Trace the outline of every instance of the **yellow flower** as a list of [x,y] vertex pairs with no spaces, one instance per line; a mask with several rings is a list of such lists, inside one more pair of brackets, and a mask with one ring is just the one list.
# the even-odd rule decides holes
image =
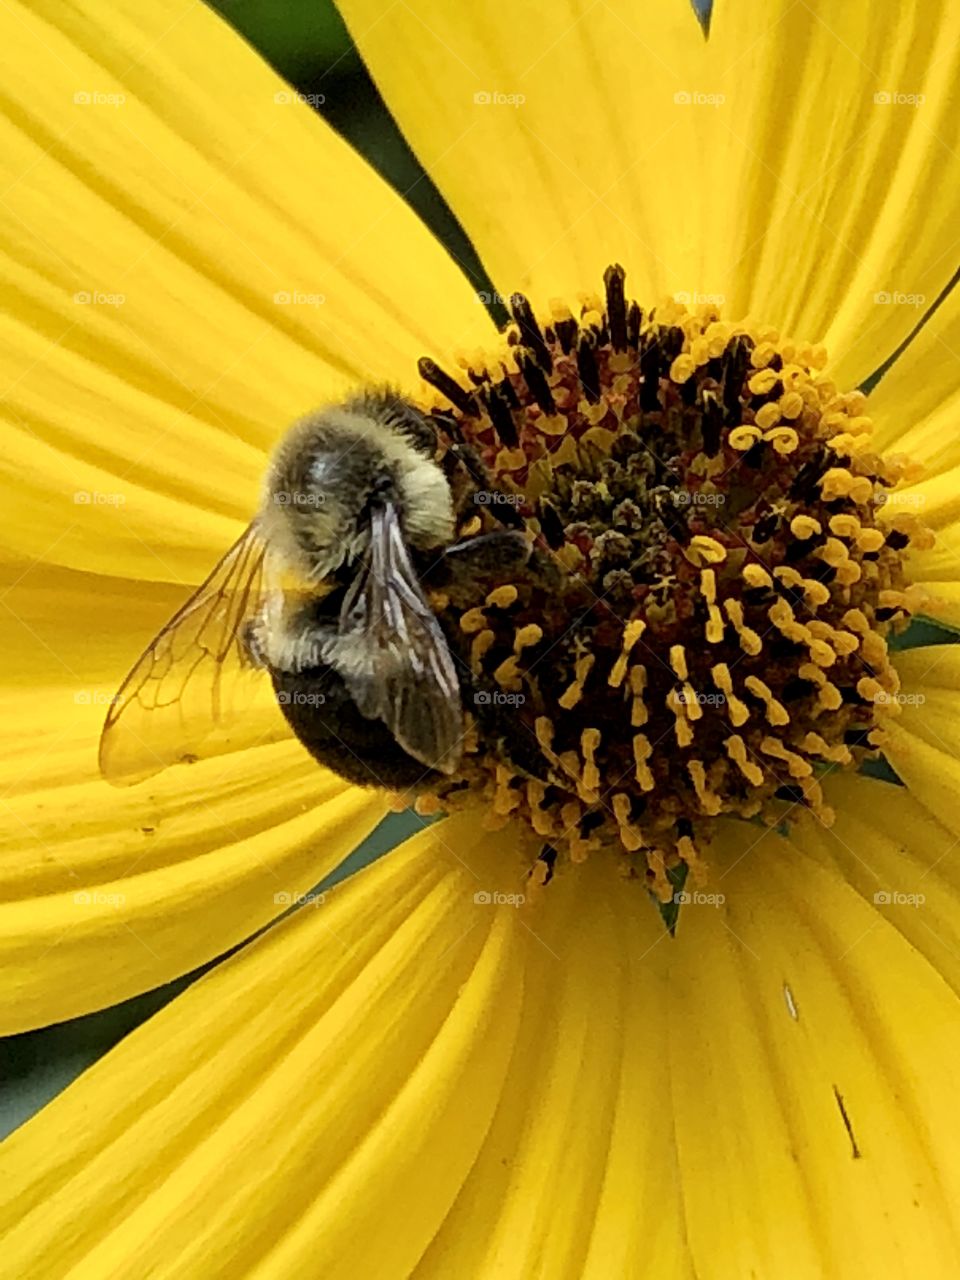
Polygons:
[[[781,833],[721,820],[709,852],[712,880],[674,938],[603,857],[554,878],[533,915],[511,900],[506,834],[485,834],[468,812],[439,823],[244,946],[127,1038],[6,1144],[3,1259],[10,1275],[42,1277],[538,1276],[795,1277],[958,1274],[960,1158],[951,1067],[959,1049],[960,649],[938,645],[894,655],[904,701],[884,749],[904,788],[857,774],[825,779],[833,829],[805,815]],[[249,939],[335,867],[385,812],[380,801],[318,769],[263,711],[226,753],[121,793],[96,776],[96,734],[120,674],[251,517],[267,448],[296,415],[359,384],[388,381],[415,394],[418,357],[497,347],[496,333],[456,266],[397,197],[213,15],[191,0],[8,3],[0,11],[8,58],[0,222],[9,307],[0,350],[4,378],[5,882],[0,927],[7,1032],[67,1019],[158,985]],[[637,298],[698,297],[828,347],[836,386],[852,390],[898,355],[868,400],[880,445],[924,462],[927,477],[905,490],[939,541],[909,563],[947,621],[959,621],[956,258],[960,12],[946,0],[887,7],[764,0],[719,3],[705,41],[685,0],[642,6],[379,4],[350,0],[342,6],[356,41],[409,139],[465,226],[498,290],[574,300],[621,261]]]

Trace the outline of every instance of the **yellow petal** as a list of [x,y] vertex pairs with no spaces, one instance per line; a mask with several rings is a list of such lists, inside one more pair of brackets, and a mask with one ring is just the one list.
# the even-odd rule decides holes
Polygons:
[[903,512],[915,515],[937,535],[933,549],[911,555],[909,569],[912,579],[926,587],[933,597],[925,610],[946,621],[960,624],[960,433],[957,428],[960,400],[956,372],[956,352],[960,346],[960,290],[956,286],[870,395],[870,414],[875,420],[880,448],[907,455],[926,469],[922,478],[893,492],[880,514],[888,520]]
[[322,770],[284,731],[278,710],[250,722],[237,736],[232,753],[191,766],[177,766],[137,788],[108,787],[97,775],[97,741],[107,706],[123,671],[171,609],[169,587],[141,588],[138,600],[114,580],[48,569],[40,582],[27,578],[6,594],[0,610],[0,629],[7,671],[0,741],[0,961],[11,997],[2,1003],[0,1034],[51,1023],[114,1003],[190,970],[247,938],[311,888],[366,836],[384,812],[382,801]]
[[957,351],[960,347],[960,289],[954,287],[872,391],[869,398],[869,413],[874,423],[873,440],[882,450],[905,453],[924,464],[930,474],[939,474],[960,464],[960,434],[956,429],[960,400],[956,371]]
[[120,1044],[6,1145],[5,1256],[12,1273],[40,1279],[73,1275],[221,1280],[240,1275],[341,1277],[408,1274],[427,1245],[471,1166],[499,1095],[517,1028],[521,991],[514,908],[474,904],[478,876],[468,868],[477,824],[469,822],[433,828],[220,965]]
[[689,1248],[700,1280],[747,1276],[952,1275],[960,1265],[957,1216],[960,1170],[951,1096],[955,1091],[952,1063],[960,1047],[960,1004],[936,971],[886,918],[831,870],[802,858],[795,847],[776,836],[728,830],[710,855],[720,861],[710,887],[726,895],[724,905],[684,908],[670,979],[671,1013],[666,1027],[673,1111]]
[[960,629],[960,563],[953,552],[935,557],[937,553],[926,553],[915,562],[914,579],[930,593],[924,610],[939,621],[955,629]]
[[873,372],[905,338],[954,273],[960,163],[960,12],[950,0],[910,0],[897,8],[896,21],[881,20],[872,6],[816,0],[798,5],[789,0],[748,0],[715,6],[710,42],[710,74],[727,97],[698,183],[716,211],[709,247],[707,279],[730,277],[728,304],[733,315],[750,312],[801,338],[826,342],[838,384],[852,387]]
[[600,290],[604,267],[619,260],[627,269],[631,291],[649,306],[665,292],[705,289],[699,270],[706,206],[698,198],[696,180],[703,127],[710,127],[711,110],[674,104],[674,96],[704,86],[704,40],[688,0],[666,0],[640,7],[523,0],[508,9],[487,2],[471,5],[469,12],[440,0],[385,9],[373,0],[349,0],[340,7],[360,50],[416,153],[459,217],[503,295],[522,289],[541,310],[550,296]]
[[908,789],[857,775],[835,774],[825,781],[825,790],[837,817],[830,830],[804,814],[795,837],[805,854],[837,867],[845,878],[869,904],[877,907],[878,921],[891,923],[955,990],[960,994],[960,863],[956,856],[957,836],[934,818]]
[[932,645],[895,654],[895,664],[902,683],[900,694],[903,712],[886,727],[890,742],[883,749],[897,774],[921,803],[950,830],[960,837],[960,816],[957,809],[957,795],[960,790],[960,647],[953,645]]
[[198,1277],[380,1274],[692,1277],[953,1274],[958,1262],[953,1218],[960,1176],[951,1123],[951,1064],[960,1039],[956,997],[903,931],[846,883],[817,848],[811,854],[745,824],[729,824],[712,847],[714,895],[684,907],[677,939],[664,935],[638,882],[621,880],[598,858],[577,872],[562,868],[537,911],[489,902],[491,888],[524,884],[503,869],[504,837],[480,839],[467,816],[435,827],[225,962],[129,1037],[7,1143],[6,1255],[16,1274]]
[[0,384],[3,388],[5,539],[19,553],[94,571],[167,581],[199,581],[254,511],[265,451],[294,417],[360,383],[385,380],[416,388],[418,355],[487,339],[492,327],[453,262],[398,196],[212,12],[190,0],[61,5],[52,0],[10,1],[0,12],[8,62],[8,114],[0,127],[4,199],[0,209],[0,268],[10,313],[0,331]]
[[415,1273],[416,1277],[479,1276],[591,1278],[649,1276],[667,1280],[694,1275],[684,1244],[682,1189],[677,1180],[665,1039],[673,998],[666,972],[675,943],[667,934],[647,894],[637,881],[624,880],[597,858],[579,869],[562,869],[546,890],[541,914],[530,921],[535,936],[528,939],[521,1026],[494,1122],[455,1204]]
[[[370,0],[347,0],[342,8],[353,35],[413,146],[463,222],[504,293],[519,287],[538,296],[596,288],[604,266],[615,260],[626,265],[634,293],[647,304],[675,291],[721,303],[734,318],[747,313],[806,339],[827,341],[839,380],[851,386],[873,371],[907,335],[918,317],[912,303],[881,305],[878,293],[934,300],[955,267],[946,251],[957,212],[957,167],[960,16],[948,1],[909,4],[894,24],[879,22],[869,7],[763,0],[716,7],[709,41],[704,42],[689,3],[671,0],[627,13],[614,5],[520,3],[506,13],[496,4],[475,4],[468,17],[439,0],[382,10]],[[893,95],[924,95],[919,108]]]

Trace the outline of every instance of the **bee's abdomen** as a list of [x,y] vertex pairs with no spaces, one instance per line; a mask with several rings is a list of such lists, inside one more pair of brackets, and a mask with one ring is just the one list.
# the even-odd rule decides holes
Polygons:
[[398,744],[381,720],[368,719],[359,712],[339,675],[331,667],[320,667],[295,675],[275,671],[271,673],[278,704],[295,735],[314,758],[348,781],[361,786],[399,789],[435,780],[441,776],[408,755]]

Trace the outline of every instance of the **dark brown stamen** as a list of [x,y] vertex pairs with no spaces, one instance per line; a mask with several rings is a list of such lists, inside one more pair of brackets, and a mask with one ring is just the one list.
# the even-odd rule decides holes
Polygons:
[[442,393],[464,416],[477,417],[477,405],[474,397],[466,391],[448,374],[444,371],[430,358],[422,357],[418,362],[418,371],[423,379]]
[[587,334],[582,334],[577,349],[577,368],[579,380],[589,404],[598,403],[600,396],[599,370],[590,338]]
[[625,351],[627,347],[627,317],[624,292],[625,272],[622,266],[617,264],[607,268],[604,277],[606,293],[607,317],[611,344],[615,352]]
[[510,301],[512,315],[519,327],[525,345],[530,349],[537,364],[548,374],[553,371],[552,357],[528,300],[521,294],[514,294]]

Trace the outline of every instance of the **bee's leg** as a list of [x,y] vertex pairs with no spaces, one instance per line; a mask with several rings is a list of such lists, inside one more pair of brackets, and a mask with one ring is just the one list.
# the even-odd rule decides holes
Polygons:
[[240,638],[247,656],[251,664],[257,668],[264,669],[269,666],[266,642],[264,637],[262,616],[258,614],[246,622],[240,632]]
[[447,567],[457,572],[462,564],[465,571],[473,571],[477,573],[518,571],[526,565],[531,556],[531,545],[523,533],[518,529],[496,531],[459,541],[444,549],[441,556]]
[[556,563],[518,531],[502,530],[464,540],[448,547],[422,574],[425,586],[445,593],[455,605],[466,608],[476,604],[490,586],[525,581],[538,583],[547,591],[555,590],[563,578]]
[[327,656],[337,641],[337,629],[335,624],[318,622],[315,611],[308,607],[279,623],[275,622],[268,626],[261,615],[247,623],[243,636],[244,643],[255,665],[279,673],[294,675],[328,664]]
[[[460,517],[464,515],[463,508],[472,504],[478,508],[486,507],[500,524],[522,530],[524,526],[524,520],[513,501],[514,495],[505,493],[498,488],[476,449],[471,445],[461,442],[454,442],[449,448],[444,460],[445,468],[454,491]],[[449,469],[458,467],[467,480],[466,486],[456,482]]]

